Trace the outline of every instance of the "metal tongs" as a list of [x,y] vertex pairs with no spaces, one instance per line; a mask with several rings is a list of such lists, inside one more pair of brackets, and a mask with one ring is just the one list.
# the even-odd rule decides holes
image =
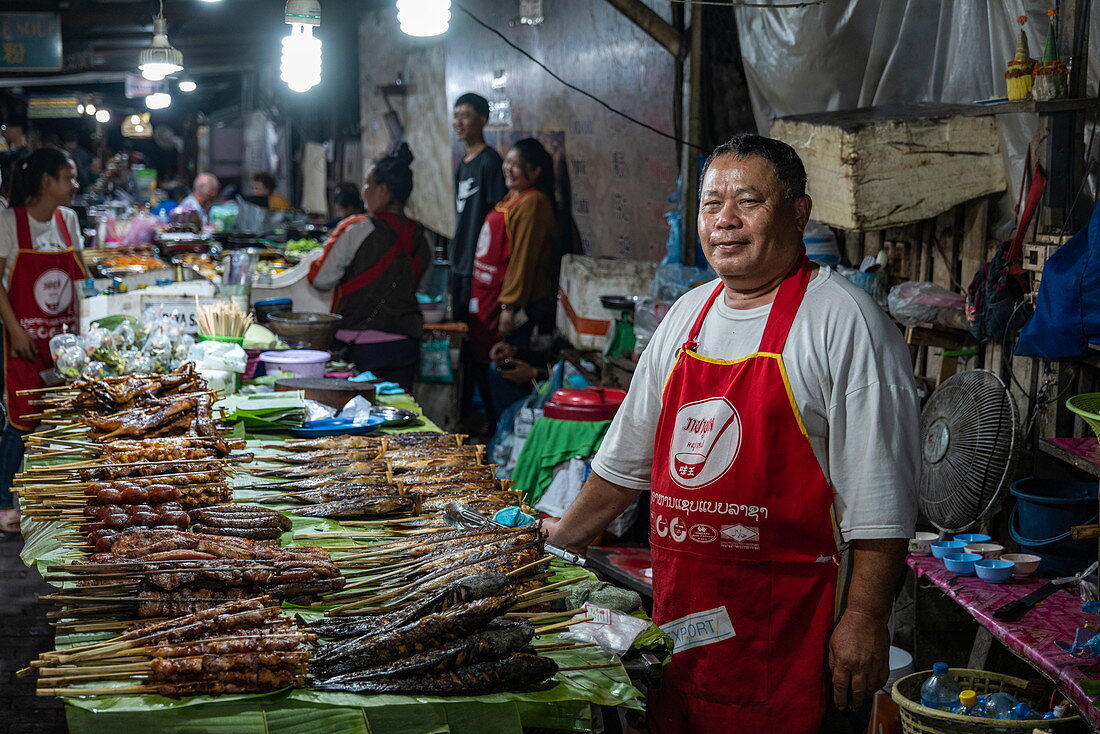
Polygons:
[[1095,562],[1084,571],[1073,576],[1057,578],[1050,581],[1035,591],[1017,600],[1008,603],[1000,607],[993,612],[993,618],[1003,621],[1015,621],[1040,602],[1062,588],[1069,588],[1080,585],[1082,581],[1096,571],[1100,562]]
[[[504,528],[508,527],[476,512],[471,510],[461,503],[457,502],[451,502],[446,505],[444,512],[445,521],[449,526],[462,529],[467,529],[491,527]],[[587,566],[587,559],[583,556],[566,550],[548,543],[543,545],[546,552],[572,564],[582,567]]]

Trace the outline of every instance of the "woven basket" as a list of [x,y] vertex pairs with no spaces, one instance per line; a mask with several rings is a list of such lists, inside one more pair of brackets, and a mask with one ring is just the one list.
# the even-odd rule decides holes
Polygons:
[[1084,420],[1095,433],[1100,440],[1100,393],[1086,393],[1072,397],[1066,401],[1066,407]]
[[[903,734],[988,734],[995,732],[1030,732],[1038,726],[1045,728],[1054,728],[1077,724],[1081,720],[1077,716],[1041,721],[1009,721],[958,715],[923,706],[919,703],[921,686],[933,671],[922,671],[904,677],[895,682],[892,691],[892,698],[899,705]],[[1003,691],[1018,697],[1023,697],[1028,684],[1026,680],[992,672],[969,669],[950,669],[951,674],[963,690],[973,690],[980,695]]]

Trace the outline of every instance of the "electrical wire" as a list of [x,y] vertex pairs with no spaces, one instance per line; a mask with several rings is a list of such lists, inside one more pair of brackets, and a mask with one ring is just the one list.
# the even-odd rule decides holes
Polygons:
[[672,141],[699,150],[703,150],[702,146],[665,132],[613,107],[609,104],[593,94],[565,80],[547,66],[524,49],[513,42],[502,33],[480,19],[460,3],[455,1],[454,5],[478,25],[497,36],[507,45],[535,64],[557,81],[564,86],[587,97],[596,102],[609,111],[637,125]]
[[809,0],[805,2],[781,3],[767,3],[745,2],[734,0],[723,2],[719,0],[669,0],[672,2],[680,3],[685,5],[698,6],[733,7],[744,7],[768,9],[775,8],[799,8],[817,5],[825,4],[828,0]]

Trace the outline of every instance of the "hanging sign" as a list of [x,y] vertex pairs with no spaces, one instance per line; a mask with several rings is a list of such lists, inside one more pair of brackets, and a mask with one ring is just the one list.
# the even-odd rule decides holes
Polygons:
[[169,90],[167,80],[151,81],[136,73],[126,73],[124,83],[125,97],[128,99],[143,98],[156,93],[167,93]]
[[27,109],[28,119],[35,119],[81,118],[82,114],[78,108],[80,102],[79,98],[73,95],[34,95],[28,98]]
[[58,71],[62,69],[62,45],[60,19],[58,13],[0,13],[0,71]]

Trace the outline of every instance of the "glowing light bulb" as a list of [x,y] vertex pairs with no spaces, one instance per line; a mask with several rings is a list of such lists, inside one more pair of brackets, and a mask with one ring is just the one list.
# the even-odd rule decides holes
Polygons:
[[162,92],[159,92],[146,96],[145,101],[147,107],[151,110],[165,109],[171,105],[172,99],[170,95]]
[[291,23],[291,34],[282,40],[282,53],[280,70],[282,79],[292,91],[302,93],[319,84],[321,79],[322,44],[320,40],[313,36],[313,26],[296,23]]
[[136,114],[130,116],[130,124],[137,125],[141,123],[141,117]]
[[77,105],[77,110],[78,114],[83,114],[85,111],[85,107],[82,103]]
[[[186,93],[194,92],[197,88],[196,82],[189,80],[179,81],[178,87],[179,91]],[[208,2],[215,2],[220,0],[204,0]]]
[[145,127],[141,124],[135,124],[134,127],[134,131],[138,133],[144,132]]
[[450,10],[451,0],[397,0],[396,4],[398,20],[402,31],[407,35],[419,37],[428,37],[440,35],[448,30],[451,15]]
[[94,104],[87,104],[84,108],[84,112],[90,116],[95,116],[97,109]]
[[110,112],[105,109],[100,109],[95,112],[95,118],[97,122],[105,124],[109,122],[111,118]]

